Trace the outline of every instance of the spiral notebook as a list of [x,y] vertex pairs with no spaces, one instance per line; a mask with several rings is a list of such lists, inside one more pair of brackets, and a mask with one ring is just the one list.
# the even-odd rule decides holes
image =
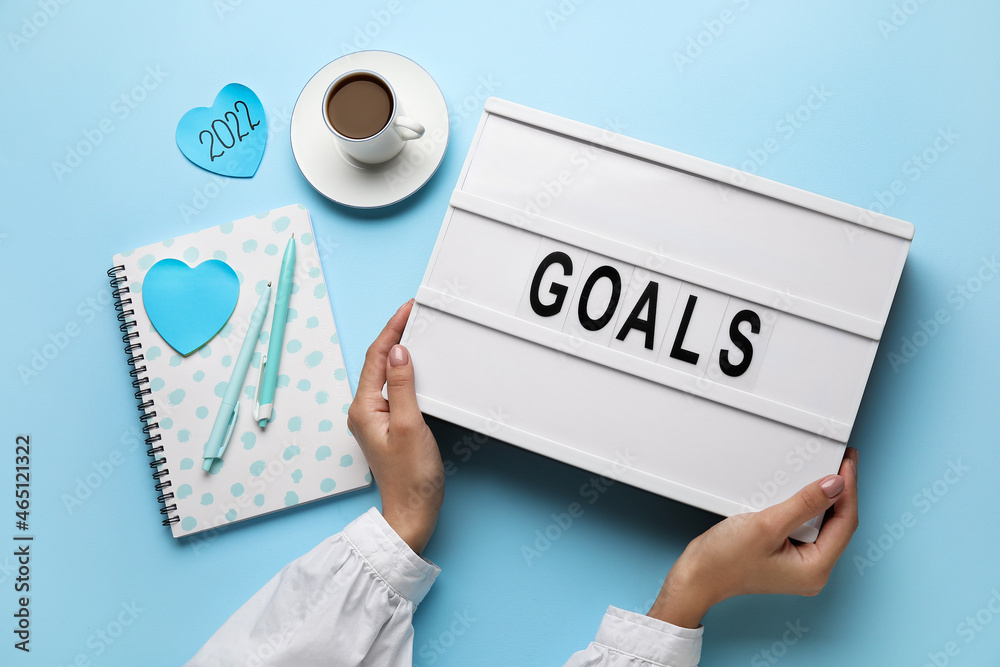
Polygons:
[[[293,205],[114,255],[109,273],[129,369],[146,441],[163,524],[170,527],[174,537],[186,536],[367,486],[372,478],[362,452],[346,426],[346,413],[352,398],[309,212],[300,205]],[[227,262],[236,272],[241,284],[237,305],[225,326],[205,345],[185,358],[173,350],[153,328],[142,304],[142,282],[151,265],[165,258],[180,259],[192,267],[210,258]],[[285,244],[293,232],[296,238],[297,256],[272,420],[261,430],[252,416],[261,355],[266,353],[273,307],[268,313],[241,392],[238,420],[221,465],[206,473],[202,468],[203,452],[252,314],[265,283],[277,280]]]

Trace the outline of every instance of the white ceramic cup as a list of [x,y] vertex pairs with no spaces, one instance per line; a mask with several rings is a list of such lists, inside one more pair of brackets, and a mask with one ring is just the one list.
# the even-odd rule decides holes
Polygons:
[[[396,156],[405,147],[405,142],[420,138],[424,133],[425,127],[415,120],[402,114],[400,103],[391,84],[382,76],[369,70],[353,70],[340,76],[330,84],[323,98],[322,112],[324,121],[337,140],[340,147],[349,156],[362,163],[375,165],[385,162]],[[391,112],[387,123],[373,135],[361,138],[353,138],[343,135],[334,127],[329,118],[328,105],[331,96],[344,79],[362,74],[377,79],[390,94]]]

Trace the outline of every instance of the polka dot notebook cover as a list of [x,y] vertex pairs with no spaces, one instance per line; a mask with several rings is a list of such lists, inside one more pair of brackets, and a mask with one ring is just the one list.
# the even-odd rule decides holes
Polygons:
[[[346,425],[346,413],[352,397],[309,214],[301,205],[293,205],[115,255],[111,276],[133,384],[138,398],[163,518],[177,538],[370,485],[370,471],[360,449]],[[151,325],[142,302],[142,282],[151,265],[167,257],[181,260],[193,267],[209,259],[221,259],[234,269],[241,283],[237,305],[225,325],[209,342],[185,358],[173,350]],[[271,303],[244,382],[237,421],[225,456],[207,472],[202,470],[203,450],[218,412],[253,311],[268,280],[273,283]],[[262,430],[252,416],[261,356],[266,353],[277,283],[284,249],[293,232],[296,240],[295,272],[271,422]]]

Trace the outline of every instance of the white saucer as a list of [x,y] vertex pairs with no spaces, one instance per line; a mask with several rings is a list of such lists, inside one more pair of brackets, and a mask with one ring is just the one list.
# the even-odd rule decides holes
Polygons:
[[[432,177],[443,159],[449,136],[448,109],[443,95],[433,78],[415,62],[395,53],[383,51],[362,51],[343,56],[325,66],[311,78],[299,95],[292,114],[290,126],[291,145],[295,161],[308,182],[324,196],[343,205],[360,208],[377,208],[395,203],[414,193]],[[371,70],[384,76],[393,87],[404,113],[424,125],[425,133],[421,138],[406,142],[402,151],[389,161],[378,165],[364,165],[341,153],[338,143],[323,119],[322,100],[329,86],[338,76],[356,69]]]

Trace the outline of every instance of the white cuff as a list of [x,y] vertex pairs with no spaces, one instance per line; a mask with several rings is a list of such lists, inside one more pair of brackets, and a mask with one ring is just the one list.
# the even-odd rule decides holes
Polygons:
[[596,635],[595,643],[614,651],[622,653],[659,665],[668,665],[674,667],[696,667],[700,659],[703,632],[704,628],[691,629],[681,627],[643,615],[609,606]]
[[422,601],[440,572],[440,568],[431,562],[418,556],[393,530],[374,506],[345,527],[343,534],[376,575],[401,596],[418,605]]

